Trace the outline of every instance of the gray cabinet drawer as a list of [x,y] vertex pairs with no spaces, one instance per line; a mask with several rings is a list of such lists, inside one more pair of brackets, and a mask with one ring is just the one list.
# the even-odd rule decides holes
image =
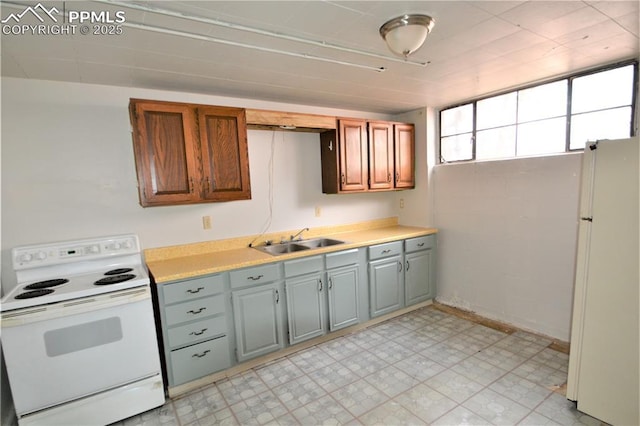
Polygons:
[[225,316],[219,316],[201,321],[167,329],[169,347],[173,348],[195,343],[199,341],[210,339],[210,338],[227,333],[227,325]]
[[169,326],[189,321],[196,320],[206,317],[225,312],[225,302],[224,295],[221,295],[209,297],[165,307],[166,325]]
[[171,359],[173,382],[174,385],[182,384],[221,370],[230,367],[231,363],[229,352],[229,347],[228,338],[225,336],[171,352]]
[[165,304],[171,304],[176,302],[180,302],[220,293],[224,292],[224,284],[223,275],[214,275],[175,283],[162,285],[162,290]]
[[285,276],[288,277],[321,271],[323,268],[323,260],[322,255],[316,255],[318,256],[313,256],[287,261],[284,262],[284,266]]
[[326,254],[326,268],[330,269],[350,265],[358,263],[358,249],[352,249],[344,251]]
[[436,239],[435,234],[430,235],[409,239],[405,240],[405,251],[407,253],[434,247]]
[[392,242],[370,246],[369,249],[369,259],[373,260],[390,256],[402,254],[403,243],[401,240]]
[[280,278],[280,272],[279,263],[274,263],[255,267],[232,271],[230,273],[231,288],[235,288],[264,283],[274,281]]

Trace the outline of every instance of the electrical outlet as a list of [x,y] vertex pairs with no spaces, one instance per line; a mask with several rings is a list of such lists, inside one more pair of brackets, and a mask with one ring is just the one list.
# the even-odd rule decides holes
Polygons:
[[203,229],[207,230],[210,229],[211,229],[211,217],[209,216],[203,216],[202,219]]
[[404,207],[404,200],[402,197],[399,201],[399,206],[402,210]]
[[321,208],[320,206],[316,206],[315,209],[315,217],[320,217],[321,215]]

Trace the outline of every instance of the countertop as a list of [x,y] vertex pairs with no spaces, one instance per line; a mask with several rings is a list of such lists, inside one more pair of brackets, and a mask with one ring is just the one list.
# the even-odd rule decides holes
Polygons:
[[[239,268],[254,266],[318,254],[328,253],[409,238],[417,237],[436,233],[438,229],[397,225],[397,217],[334,227],[312,228],[303,234],[303,239],[325,237],[343,240],[344,244],[275,256],[249,247],[249,243],[256,239],[256,236],[178,246],[150,249],[144,251],[146,262],[157,284],[192,278]],[[286,232],[261,236],[255,244],[261,244],[267,239],[278,241]]]

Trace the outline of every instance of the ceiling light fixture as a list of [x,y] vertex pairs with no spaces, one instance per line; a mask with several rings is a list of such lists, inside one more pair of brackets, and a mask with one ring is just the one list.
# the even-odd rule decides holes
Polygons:
[[381,26],[379,31],[381,36],[386,42],[390,50],[395,54],[406,58],[420,48],[423,44],[427,36],[431,31],[435,24],[435,20],[429,16],[418,14],[405,14],[405,15],[392,19]]

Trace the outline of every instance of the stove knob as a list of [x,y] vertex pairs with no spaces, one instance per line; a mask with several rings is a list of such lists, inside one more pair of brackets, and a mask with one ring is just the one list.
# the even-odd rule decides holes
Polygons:
[[36,254],[36,259],[38,260],[42,260],[46,259],[47,255],[44,251],[41,251]]
[[21,262],[30,262],[33,258],[32,254],[28,253],[23,253],[25,254],[20,255],[18,259]]

